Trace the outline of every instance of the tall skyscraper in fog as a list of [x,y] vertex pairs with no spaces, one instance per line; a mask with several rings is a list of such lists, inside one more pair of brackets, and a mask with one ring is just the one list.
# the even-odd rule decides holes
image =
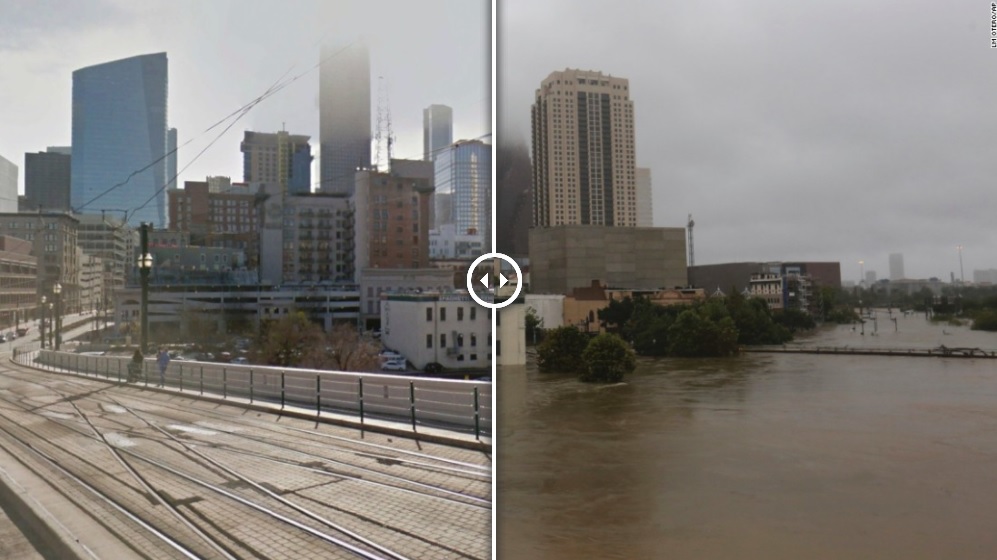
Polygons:
[[352,194],[355,174],[358,168],[367,169],[371,166],[371,102],[369,53],[365,45],[359,43],[344,47],[325,47],[321,50],[320,81],[320,191],[347,195]]
[[101,209],[129,211],[128,220],[130,226],[149,221],[158,229],[166,226],[167,142],[168,61],[166,53],[155,53],[109,62],[73,71],[71,187],[71,202],[74,209],[82,213],[100,213]]
[[551,73],[541,84],[532,107],[532,133],[534,202],[533,207],[533,226],[540,227],[575,224],[615,226],[637,226],[637,210],[633,104],[629,97],[628,80],[590,71],[569,69]]
[[177,161],[177,128],[169,128],[167,132],[167,167],[166,171],[167,173],[168,189],[175,189],[177,184],[177,176],[178,172]]
[[893,281],[900,280],[905,278],[904,268],[903,255],[898,253],[894,253],[889,255],[890,280]]
[[424,160],[431,161],[436,159],[436,155],[443,149],[453,143],[453,124],[452,109],[445,105],[438,105],[434,104],[423,110],[423,132]]

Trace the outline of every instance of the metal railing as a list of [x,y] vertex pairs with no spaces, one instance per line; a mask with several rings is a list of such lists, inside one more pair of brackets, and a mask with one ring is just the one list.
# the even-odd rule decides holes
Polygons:
[[155,359],[146,359],[138,369],[130,373],[131,359],[127,357],[87,355],[34,348],[31,346],[14,348],[13,359],[20,364],[97,377],[118,383],[133,382],[144,386],[164,384],[184,392],[247,399],[250,403],[263,402],[280,405],[281,409],[289,405],[314,410],[317,416],[331,412],[357,415],[362,425],[367,419],[403,421],[417,431],[419,426],[434,427],[473,433],[476,438],[491,434],[491,383],[471,381],[422,378],[355,372],[343,372],[174,360],[170,362],[161,378]]

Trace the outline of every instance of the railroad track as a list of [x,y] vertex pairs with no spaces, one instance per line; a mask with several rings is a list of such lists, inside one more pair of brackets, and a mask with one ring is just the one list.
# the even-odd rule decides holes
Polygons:
[[[326,434],[291,427],[269,430],[270,438],[240,432],[233,422],[231,431],[211,430],[187,421],[179,409],[104,383],[9,372],[0,392],[0,444],[44,472],[43,476],[70,479],[72,499],[135,549],[138,557],[283,558],[319,552],[323,557],[404,558],[419,556],[438,558],[487,558],[490,527],[490,473],[480,465],[375,447],[365,442],[330,441]],[[448,540],[423,529],[449,517],[451,525],[465,528],[464,538]],[[466,544],[475,527],[481,534],[472,547]],[[224,416],[215,410],[210,424],[224,424]],[[425,482],[425,478],[445,478],[448,484],[436,485]],[[484,497],[462,492],[460,487],[473,487]],[[295,444],[288,441],[293,430],[301,430]],[[399,509],[411,519],[399,524]],[[325,438],[328,450],[318,446]]]

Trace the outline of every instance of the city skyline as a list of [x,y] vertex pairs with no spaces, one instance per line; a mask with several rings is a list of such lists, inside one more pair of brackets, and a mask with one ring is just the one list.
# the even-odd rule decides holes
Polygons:
[[[283,129],[311,136],[317,167],[319,135],[319,61],[321,44],[365,40],[371,51],[371,77],[384,76],[389,89],[395,137],[394,158],[420,159],[422,155],[422,109],[438,102],[454,107],[454,138],[488,137],[491,131],[489,3],[433,0],[415,5],[396,1],[375,9],[360,3],[309,1],[294,4],[294,10],[275,2],[155,2],[138,6],[116,0],[61,5],[58,10],[43,10],[0,0],[7,17],[0,24],[0,49],[5,61],[5,72],[0,81],[0,116],[5,134],[0,137],[0,153],[24,169],[24,153],[36,153],[54,145],[71,144],[71,73],[76,69],[151,52],[166,52],[170,61],[169,126],[179,129],[178,171],[183,169],[225,126],[203,131],[265,91],[280,79],[299,78],[251,110],[181,175],[177,183],[219,175],[242,178],[242,155],[239,146],[244,131],[275,131]],[[481,25],[449,26],[443,12],[462,21],[480,21]],[[320,180],[317,168],[312,168],[313,187]],[[481,68],[481,72],[459,71],[455,68]],[[386,10],[394,17],[375,17]],[[19,192],[23,193],[23,172],[19,181]]]
[[[987,209],[997,206],[997,192],[989,186],[997,172],[988,137],[997,124],[989,93],[997,89],[989,40],[989,11],[970,4],[920,6],[917,10],[883,10],[881,4],[809,5],[771,0],[713,6],[639,4],[615,11],[599,3],[554,1],[539,5],[521,0],[510,0],[497,4],[497,81],[498,143],[529,142],[534,89],[551,71],[576,68],[627,78],[633,103],[637,167],[651,168],[655,226],[684,227],[690,213],[695,218],[695,263],[809,260],[841,262],[843,278],[858,279],[860,260],[886,271],[889,253],[903,252],[907,277],[949,279],[951,271],[960,276],[957,245],[962,245],[965,270],[993,268],[997,262],[997,235]],[[515,40],[508,40],[503,30],[515,29]]]

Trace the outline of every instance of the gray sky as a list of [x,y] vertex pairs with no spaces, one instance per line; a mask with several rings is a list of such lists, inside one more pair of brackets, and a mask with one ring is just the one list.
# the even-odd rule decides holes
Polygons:
[[[437,102],[454,108],[454,139],[475,138],[491,132],[491,4],[486,0],[353,1],[305,0],[276,1],[184,0],[133,2],[129,0],[90,0],[81,2],[0,0],[0,154],[19,166],[20,189],[23,193],[24,154],[71,143],[72,71],[83,67],[140,54],[167,51],[169,62],[169,124],[178,128],[180,144],[199,137],[179,152],[178,169],[182,169],[221,129],[202,135],[202,131],[262,93],[289,70],[288,77],[303,73],[318,63],[320,43],[343,44],[363,37],[371,50],[373,120],[376,116],[378,76],[384,76],[388,85],[396,157],[422,159],[422,109]],[[285,124],[288,132],[311,135],[314,155],[319,141],[318,73],[315,69],[256,107],[181,175],[179,180],[202,180],[209,175],[223,175],[242,181],[242,157],[238,147],[245,129],[274,133]],[[312,183],[317,182],[317,167],[313,167]]]
[[609,2],[586,0],[503,0],[498,3],[498,134],[528,140],[530,109],[536,87],[551,72],[569,67],[600,71],[629,79],[635,110],[637,165],[651,168],[656,226],[683,227],[690,212],[695,219],[696,264],[754,260],[829,260],[841,262],[843,280],[858,280],[860,259],[881,278],[889,277],[888,254],[903,253],[908,278],[960,276],[957,245],[962,245],[966,280],[972,280],[972,269],[997,268],[997,49],[990,49],[990,2],[867,1],[807,2],[771,0],[722,0],[718,2]]

